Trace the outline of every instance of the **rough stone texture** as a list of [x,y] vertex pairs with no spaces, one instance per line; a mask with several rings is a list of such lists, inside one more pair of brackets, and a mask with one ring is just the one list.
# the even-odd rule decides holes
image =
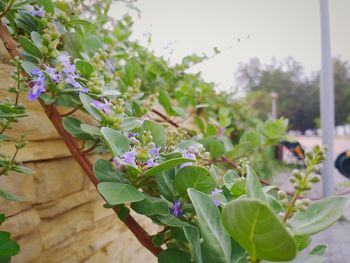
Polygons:
[[[29,145],[18,153],[17,159],[36,172],[32,175],[26,175],[15,173],[0,177],[0,188],[24,197],[26,202],[11,202],[0,199],[0,209],[7,217],[6,223],[1,226],[1,230],[9,231],[21,246],[21,252],[11,260],[15,263],[24,263],[28,262],[37,263],[43,262],[47,263],[84,262],[96,263],[103,262],[131,263],[143,261],[152,263],[157,261],[150,252],[143,248],[132,234],[110,209],[104,209],[102,206],[104,202],[76,162],[71,158],[68,150],[53,127],[38,102],[29,103],[24,95],[21,100],[27,108],[29,115],[14,126],[12,130],[6,131],[6,135],[17,137],[25,131],[28,132]],[[0,97],[8,96],[6,90],[10,82],[11,66],[0,61]],[[0,149],[0,153],[11,155],[14,149],[12,145],[4,143]],[[90,156],[91,161],[101,158],[110,158],[107,156]],[[8,59],[2,52],[0,43],[0,60]],[[150,223],[142,220],[143,226]],[[67,112],[67,109],[60,109],[61,112]]]
[[49,201],[54,200],[70,193],[75,192],[81,190],[83,186],[84,176],[83,172],[77,163],[72,158],[68,158],[50,161],[37,163],[35,166],[36,171],[35,178],[36,182],[37,190],[36,202],[40,203]]

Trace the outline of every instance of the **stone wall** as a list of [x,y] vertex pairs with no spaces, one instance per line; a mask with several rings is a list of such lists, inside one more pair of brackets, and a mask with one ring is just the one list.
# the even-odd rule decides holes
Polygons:
[[[26,202],[11,202],[0,199],[0,211],[5,213],[7,219],[0,229],[9,231],[21,246],[21,252],[12,259],[14,263],[33,262],[37,263],[44,262],[54,263],[59,262],[87,262],[91,263],[100,262],[136,263],[141,261],[149,263],[156,262],[155,256],[142,247],[132,234],[116,216],[112,210],[103,208],[103,202],[94,188],[79,166],[72,158],[68,150],[45,115],[37,102],[29,103],[26,98],[20,98],[27,108],[29,115],[5,134],[17,136],[24,131],[28,132],[29,145],[18,153],[18,159],[34,170],[36,174],[26,175],[16,173],[0,177],[0,188],[25,197]],[[8,64],[0,62],[0,93],[1,99],[8,95],[5,91],[8,86],[12,69]],[[11,144],[4,144],[0,149],[0,153],[5,153],[9,155],[14,151]],[[150,222],[143,218],[142,225],[149,226]],[[2,57],[0,52],[1,61],[7,60]]]

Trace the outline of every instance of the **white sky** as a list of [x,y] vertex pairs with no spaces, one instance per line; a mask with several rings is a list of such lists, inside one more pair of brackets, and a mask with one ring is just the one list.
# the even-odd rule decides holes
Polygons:
[[[234,74],[239,63],[248,61],[251,57],[258,57],[262,62],[269,63],[274,56],[278,60],[291,56],[302,63],[308,73],[320,69],[320,33],[319,0],[138,0],[135,5],[142,11],[140,19],[135,12],[131,13],[135,21],[133,38],[138,39],[146,45],[146,34],[150,33],[152,37],[152,42],[150,46],[158,55],[164,55],[173,63],[180,61],[182,57],[194,53],[200,54],[204,52],[209,55],[213,54],[213,47],[218,47],[223,53],[194,67],[192,71],[201,71],[204,79],[218,83],[220,89],[227,89],[234,84]],[[332,55],[337,56],[350,61],[350,0],[330,0],[330,15]],[[109,14],[117,19],[129,10],[120,4],[115,4]]]

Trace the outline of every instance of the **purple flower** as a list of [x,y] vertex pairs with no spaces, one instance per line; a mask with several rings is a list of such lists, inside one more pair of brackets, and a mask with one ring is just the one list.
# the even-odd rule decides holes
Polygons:
[[159,155],[161,147],[155,148],[157,147],[153,147],[149,149],[148,154],[153,158],[159,157]]
[[118,158],[113,158],[113,163],[116,164],[117,167],[120,168],[121,168],[122,164],[119,160]]
[[136,153],[133,149],[132,151],[127,152],[122,155],[121,158],[124,162],[130,165],[137,167],[136,161],[135,156],[136,158]]
[[75,80],[74,76],[68,75],[66,79],[65,80],[66,83],[71,85],[75,88],[81,91],[86,93],[87,91],[88,93],[88,89],[83,86],[78,82]]
[[173,204],[173,205],[170,210],[170,213],[176,217],[181,216],[179,215],[183,215],[183,211],[181,209],[181,204],[179,200],[176,200]]
[[66,73],[66,74],[75,76],[75,72],[76,68],[75,65],[70,62],[70,56],[65,53],[63,53],[59,55],[58,60],[64,67],[63,71]]
[[111,60],[105,60],[105,64],[111,73],[113,73],[115,71],[115,67],[112,62]]
[[42,70],[38,69],[39,68],[35,68],[31,70],[31,74],[33,75],[31,82],[32,83],[34,83],[29,91],[28,95],[28,99],[31,101],[33,101],[39,98],[42,92],[46,91],[45,86],[45,77],[43,74]]
[[51,78],[55,83],[58,83],[60,79],[60,75],[57,70],[56,68],[53,68],[49,66],[44,66],[46,67],[45,71]]
[[132,132],[128,134],[128,137],[129,139],[133,137],[135,137],[139,134],[136,132]]
[[151,168],[158,165],[154,160],[155,159],[150,159],[144,163],[146,164],[148,168]]
[[209,196],[212,200],[214,204],[214,205],[218,207],[220,204],[220,193],[224,191],[223,190],[216,188],[213,190],[212,190],[210,194],[209,195]]
[[33,16],[44,17],[45,15],[44,7],[38,7],[34,8],[33,6],[28,6],[27,10],[26,12],[31,15]]
[[185,153],[182,153],[183,158],[193,159],[196,160],[196,155],[193,153],[187,152],[183,152]]
[[102,111],[107,114],[113,113],[112,112],[112,111],[108,105],[107,101],[104,103],[101,102],[97,100],[95,100],[90,104],[96,108]]

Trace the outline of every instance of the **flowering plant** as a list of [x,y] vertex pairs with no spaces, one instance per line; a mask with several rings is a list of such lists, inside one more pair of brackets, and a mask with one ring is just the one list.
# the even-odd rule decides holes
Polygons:
[[[60,1],[54,3],[50,0],[28,1],[1,0],[2,19],[0,27],[0,36],[11,55],[20,58],[19,70],[27,77],[28,100],[39,100],[47,114],[71,152],[106,201],[106,208],[113,209],[144,246],[157,256],[159,262],[216,262],[220,263],[237,262],[282,261],[319,262],[323,260],[322,253],[299,254],[310,242],[310,236],[333,224],[341,217],[346,201],[344,197],[332,197],[310,204],[309,200],[300,197],[318,181],[318,165],[323,161],[323,151],[317,147],[306,155],[306,171],[295,171],[291,178],[296,190],[291,199],[283,192],[271,187],[263,187],[251,166],[267,161],[264,152],[283,139],[287,123],[284,119],[262,122],[251,117],[243,106],[224,93],[216,94],[212,83],[205,83],[200,76],[186,73],[186,69],[202,60],[195,56],[186,57],[181,64],[171,66],[129,38],[132,21],[128,15],[118,22],[107,18],[108,7],[96,6],[97,17],[93,23],[76,15],[69,15],[71,10],[77,11],[77,6]],[[153,236],[148,235],[130,214],[130,210],[148,217],[163,229]],[[83,123],[74,114],[77,110],[91,117],[90,122]],[[100,158],[92,165],[86,156],[90,153],[103,153]],[[56,106],[69,108],[68,114],[60,114]],[[190,129],[178,123],[189,118],[191,123]],[[324,247],[316,247],[314,251],[321,251]],[[13,44],[15,39],[21,46]]]

